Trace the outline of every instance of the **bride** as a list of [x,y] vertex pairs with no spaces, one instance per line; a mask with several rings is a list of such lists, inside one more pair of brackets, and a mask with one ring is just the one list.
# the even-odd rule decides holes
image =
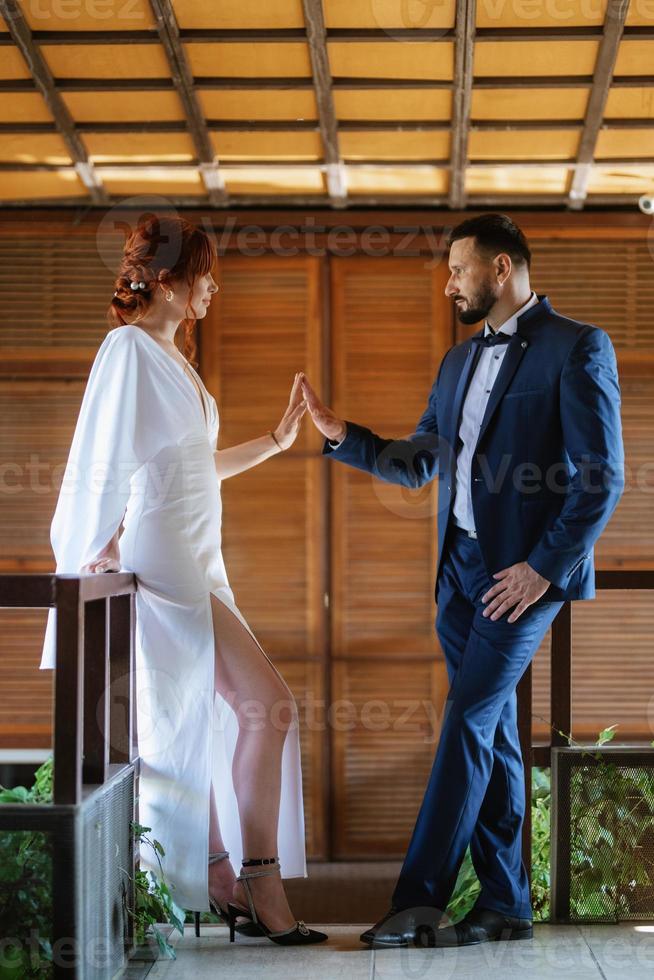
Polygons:
[[[51,528],[57,573],[132,571],[136,577],[136,667],[137,723],[140,763],[139,819],[164,846],[163,869],[177,904],[196,913],[196,932],[199,936],[199,912],[210,909],[228,919],[232,942],[236,931],[266,936],[281,945],[321,942],[328,937],[293,919],[281,878],[306,876],[303,808],[297,708],[290,690],[259,644],[236,605],[221,553],[221,480],[233,477],[292,446],[306,408],[297,375],[285,413],[274,431],[233,447],[217,450],[218,407],[193,366],[195,320],[203,318],[218,287],[211,273],[217,254],[207,233],[180,217],[148,217],[127,239],[108,316],[112,326],[97,352],[85,390]],[[55,667],[55,609],[49,610],[41,668]],[[141,855],[141,866],[156,871],[155,856]],[[181,329],[184,355],[174,341]]]

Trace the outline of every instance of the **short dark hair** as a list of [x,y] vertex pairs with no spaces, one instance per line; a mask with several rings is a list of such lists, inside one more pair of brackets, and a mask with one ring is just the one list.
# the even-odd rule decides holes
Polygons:
[[521,265],[525,263],[529,269],[531,261],[531,252],[525,236],[521,230],[508,216],[498,213],[487,213],[465,220],[455,227],[449,235],[447,243],[449,247],[455,241],[474,236],[477,247],[489,256],[493,257],[501,252],[507,253],[515,263]]

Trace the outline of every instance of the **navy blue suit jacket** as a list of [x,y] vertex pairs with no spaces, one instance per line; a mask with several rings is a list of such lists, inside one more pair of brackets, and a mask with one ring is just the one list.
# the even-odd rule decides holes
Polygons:
[[[620,393],[614,348],[605,330],[564,316],[553,310],[547,296],[538,296],[539,302],[518,318],[517,331],[510,340],[486,409],[472,461],[471,495],[478,540],[488,576],[524,560],[551,583],[543,598],[573,600],[595,597],[593,547],[615,507],[624,488],[624,458],[620,412]],[[336,450],[326,442],[322,453],[390,482],[417,489],[437,477],[439,481],[438,514],[438,576],[446,529],[452,510],[460,416],[479,346],[467,340],[452,347],[443,358],[425,410],[413,434],[401,439],[385,439],[348,420],[346,438]]]

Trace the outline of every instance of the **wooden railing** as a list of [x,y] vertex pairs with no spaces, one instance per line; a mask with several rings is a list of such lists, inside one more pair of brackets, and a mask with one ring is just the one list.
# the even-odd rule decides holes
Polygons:
[[[571,603],[566,601],[552,624],[551,653],[550,730],[547,743],[534,745],[532,738],[532,681],[531,664],[518,684],[518,722],[525,773],[526,806],[522,840],[523,860],[529,874],[531,873],[531,814],[532,766],[550,767],[552,747],[568,744],[563,734],[571,734],[572,711],[571,706],[572,630]],[[654,590],[654,569],[642,570],[609,570],[596,572],[596,590]]]
[[138,757],[135,721],[135,675],[134,652],[136,580],[131,572],[76,575],[38,574],[0,574],[0,607],[27,608],[56,607],[56,660],[54,704],[54,804],[78,804],[82,799],[82,785],[105,783],[111,766],[132,764]]

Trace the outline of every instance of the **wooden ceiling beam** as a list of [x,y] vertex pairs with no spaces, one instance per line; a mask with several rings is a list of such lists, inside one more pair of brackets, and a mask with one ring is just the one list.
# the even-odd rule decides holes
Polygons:
[[[193,76],[195,90],[312,90],[314,86],[312,77],[263,77]],[[537,76],[525,77],[486,76],[474,78],[474,89],[562,89],[591,88],[595,80],[594,75],[570,75],[566,76]],[[58,91],[105,91],[168,90],[175,89],[172,78],[120,78],[53,78],[54,84]],[[332,88],[336,90],[454,90],[454,82],[446,79],[410,79],[347,77],[332,77]],[[618,76],[613,75],[611,88],[654,88],[654,75],[640,75]],[[23,79],[0,79],[0,92],[20,92],[37,90],[33,78]]]
[[456,37],[454,75],[454,88],[452,106],[451,165],[450,185],[448,199],[450,208],[457,210],[465,208],[465,176],[472,95],[473,69],[476,13],[476,0],[456,0]]
[[93,204],[107,204],[108,197],[104,188],[94,169],[73,118],[57,90],[48,66],[33,38],[31,30],[18,3],[14,0],[0,0],[0,11],[6,23],[11,41],[21,53],[32,76],[34,83],[44,100],[54,120],[54,127],[64,141],[78,177],[86,188]]
[[218,163],[213,148],[208,128],[195,91],[192,73],[180,39],[179,29],[171,0],[150,0],[150,5],[156,22],[158,35],[167,57],[174,86],[182,103],[187,120],[188,129],[194,144],[198,161],[198,167],[210,202],[216,206],[223,206],[227,200],[227,194]]
[[[295,209],[305,210],[310,209],[328,216],[332,211],[328,196],[312,195],[300,195],[268,196],[246,195],[234,197],[220,209],[236,212],[242,209],[250,211],[258,208],[273,209],[284,214],[285,218]],[[549,216],[556,217],[553,207],[560,208],[562,213],[567,202],[567,195],[547,195],[474,196],[469,202],[469,211],[459,213],[464,216],[481,208],[510,208],[518,211],[535,212],[540,208]],[[406,195],[358,195],[350,199],[353,208],[385,208],[388,212],[413,210],[422,207],[433,213],[435,209],[448,208],[447,199],[441,196]],[[24,209],[31,214],[35,208],[56,208],[69,211],[80,203],[59,198],[42,198],[6,201],[0,212],[0,219],[5,209]],[[596,213],[606,208],[611,209],[622,208],[631,218],[638,201],[638,195],[626,194],[614,195],[593,195],[593,208]],[[166,195],[170,207],[202,211],[206,206],[206,202],[198,196],[186,195]],[[123,199],[119,196],[110,199],[112,204],[119,205]],[[90,209],[84,206],[85,213]]]
[[[308,90],[314,87],[313,79],[309,77],[267,77],[193,76],[195,89],[214,90]],[[565,76],[486,76],[474,78],[474,89],[571,89],[592,87],[595,79],[594,75],[569,75]],[[172,78],[95,78],[53,78],[57,91],[101,91],[166,90],[175,89]],[[455,82],[444,79],[426,79],[354,77],[332,77],[332,88],[336,90],[402,90],[406,89],[453,90]],[[654,87],[654,75],[642,75],[612,76],[611,88],[643,88]],[[36,91],[35,81],[30,79],[0,79],[0,92]]]
[[630,0],[608,0],[602,38],[598,52],[594,75],[594,82],[590,92],[585,119],[577,156],[577,166],[571,175],[569,190],[568,206],[575,211],[583,208],[591,175],[596,146],[606,107],[619,48],[622,38]]
[[[206,122],[209,130],[228,132],[320,132],[317,120],[225,120],[208,118]],[[93,122],[78,122],[77,127],[78,133],[187,133],[187,124],[183,121],[129,121]],[[476,120],[470,120],[470,132],[492,131],[501,132],[569,130],[578,130],[583,124],[583,119],[515,120]],[[410,133],[439,131],[448,132],[452,129],[450,121],[419,121],[408,123],[390,120],[347,120],[339,123],[340,132],[405,132]],[[58,132],[57,125],[47,122],[0,122],[0,135],[37,134],[41,133],[52,134]],[[654,118],[629,118],[604,120],[601,127],[603,131],[634,129],[654,129]]]
[[[514,158],[491,158],[487,159],[468,159],[468,169],[477,170],[500,167],[507,169],[557,169],[565,167],[573,170],[581,165],[574,159],[531,158],[522,160]],[[372,158],[354,160],[344,159],[344,168],[359,169],[371,168],[392,170],[398,168],[418,170],[428,168],[451,170],[450,159],[425,159],[405,158],[399,159]],[[317,170],[326,171],[327,165],[321,160],[311,161],[279,160],[268,158],[246,159],[241,158],[223,162],[223,167],[232,170],[248,170],[260,168],[286,169],[294,171]],[[108,169],[141,170],[146,173],[154,167],[158,170],[192,170],[198,167],[198,160],[189,160],[184,163],[154,160],[136,163],[128,160],[96,164],[99,174]],[[0,161],[0,172],[31,171],[45,171],[54,172],[70,169],[69,165],[43,162],[22,162]],[[616,157],[597,160],[596,165],[602,167],[634,167],[654,165],[654,156]]]
[[[651,219],[637,210],[625,210],[603,213],[600,219],[590,209],[576,214],[572,223],[566,210],[546,211],[527,207],[521,210],[521,223],[528,237],[550,240],[553,233],[564,232],[575,239],[616,236],[642,242],[651,225]],[[202,200],[196,199],[192,209],[207,226],[226,233],[222,241],[227,247],[238,244],[236,232],[245,225],[256,225],[269,232],[278,231],[281,224],[290,224],[298,234],[321,234],[342,225],[344,216],[326,207],[299,212],[285,209],[283,200],[271,208],[254,209],[239,215],[235,224],[231,221],[228,211],[214,213]],[[428,229],[449,227],[465,218],[466,212],[412,208],[399,215],[396,209],[371,212],[365,209],[353,209],[347,212],[347,223],[355,230],[368,229],[373,222],[384,225],[393,236],[404,235],[406,222],[420,234]],[[83,236],[96,229],[97,215],[74,203],[53,216],[46,210],[36,206],[27,214],[15,215],[12,205],[0,209],[0,231],[20,237],[33,234],[31,229],[42,226],[52,230],[66,213],[71,219],[67,230],[72,237]],[[131,215],[135,206],[124,205],[116,210],[117,219]]]
[[[601,26],[478,28],[476,40],[482,43],[497,41],[513,41],[518,42],[599,40],[604,33]],[[275,44],[280,42],[306,44],[306,34],[303,28],[279,29],[211,29],[181,28],[179,34],[181,42],[250,43]],[[333,28],[326,30],[326,40],[356,43],[371,41],[392,43],[396,41],[450,43],[455,40],[455,29],[408,29],[398,28],[343,29]],[[95,44],[159,44],[158,32],[152,30],[92,31],[56,31],[38,30],[33,32],[34,42],[40,44],[90,45]],[[635,40],[654,40],[654,26],[625,26],[624,38]],[[11,39],[3,33],[0,37],[0,45],[11,43]]]
[[327,188],[332,207],[341,208],[347,205],[347,187],[339,148],[338,127],[332,91],[332,79],[326,43],[326,33],[322,5],[322,0],[302,0],[307,40],[309,48],[318,114],[326,171]]

